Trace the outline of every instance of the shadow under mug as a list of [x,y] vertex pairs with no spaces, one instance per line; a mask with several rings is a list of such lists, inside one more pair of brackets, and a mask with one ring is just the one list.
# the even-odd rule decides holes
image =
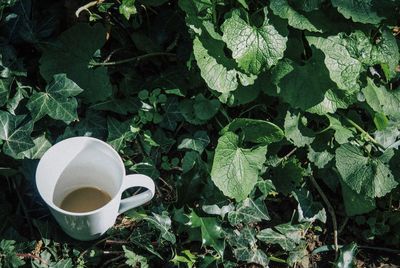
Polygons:
[[[103,235],[109,228],[113,226],[118,215],[128,210],[144,204],[153,198],[155,191],[155,186],[153,180],[147,176],[139,174],[126,175],[122,159],[112,147],[103,141],[89,137],[73,137],[62,141],[51,147],[43,156],[38,165],[36,173],[36,185],[39,193],[48,206],[52,214],[63,230],[70,236],[78,240],[86,241],[96,239]],[[77,213],[64,210],[59,207],[63,199],[71,192],[81,187],[92,187],[99,188],[111,195],[111,199],[107,204],[100,208],[89,212]],[[143,187],[148,189],[144,192],[121,200],[122,192],[131,187]]]

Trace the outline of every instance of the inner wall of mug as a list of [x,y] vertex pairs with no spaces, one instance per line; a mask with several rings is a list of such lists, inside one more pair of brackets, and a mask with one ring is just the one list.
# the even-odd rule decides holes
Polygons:
[[60,208],[61,203],[66,196],[73,191],[79,188],[86,187],[91,187],[98,188],[108,193],[113,199],[117,194],[121,186],[123,175],[120,166],[119,159],[115,159],[114,155],[109,153],[110,148],[104,144],[95,142],[90,144],[77,154],[73,160],[69,162],[59,177],[56,183],[53,194],[53,203]]

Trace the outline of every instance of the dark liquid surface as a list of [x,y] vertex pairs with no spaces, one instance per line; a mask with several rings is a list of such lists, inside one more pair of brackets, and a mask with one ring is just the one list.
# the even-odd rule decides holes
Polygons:
[[83,187],[73,191],[67,195],[61,203],[60,208],[61,208],[67,211],[73,212],[77,212],[79,213],[92,211],[97,209],[103,206],[108,203],[111,199],[110,195],[100,189],[92,187]]

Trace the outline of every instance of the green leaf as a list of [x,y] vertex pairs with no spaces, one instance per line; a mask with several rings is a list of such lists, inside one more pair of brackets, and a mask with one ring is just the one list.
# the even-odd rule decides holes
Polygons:
[[308,12],[319,9],[319,8],[324,0],[298,0],[293,3],[293,4],[298,8],[307,12]]
[[126,97],[122,99],[118,99],[114,97],[111,98],[107,100],[103,101],[102,101],[90,106],[91,109],[96,110],[107,111],[111,111],[119,114],[126,115],[129,113],[135,113],[139,110],[140,106],[140,101],[136,98],[130,97]]
[[329,72],[331,80],[335,82],[340,89],[346,90],[355,91],[359,89],[358,78],[362,69],[362,65],[360,61],[352,57],[346,46],[345,41],[345,35],[341,33],[336,36],[330,36],[327,38],[308,36],[307,35],[307,39],[310,44],[323,51],[325,55],[325,64]]
[[223,231],[216,218],[212,217],[200,217],[192,210],[188,216],[189,220],[186,224],[192,228],[200,228],[201,234],[202,244],[213,247],[219,254],[221,256],[223,256],[225,245],[223,238]]
[[318,151],[314,150],[311,146],[309,146],[309,150],[307,156],[309,160],[313,163],[319,168],[321,169],[325,167],[334,157],[335,156],[327,151],[328,150]]
[[400,119],[400,113],[399,115],[400,105],[400,89],[388,90],[383,86],[376,86],[372,79],[367,78],[367,85],[362,91],[369,106],[375,111],[379,113],[382,113],[393,118]]
[[175,97],[169,97],[167,101],[163,106],[164,113],[163,115],[163,119],[160,124],[160,126],[171,131],[175,129],[178,121],[179,123],[182,119],[182,115],[181,113],[178,99]]
[[[367,62],[369,65],[380,64],[383,70],[387,80],[394,78],[399,74],[396,69],[398,65],[400,58],[400,54],[398,45],[395,37],[392,33],[392,31],[386,28],[382,29],[380,38],[378,40],[371,50],[371,56],[366,58]],[[370,62],[368,62],[369,58]]]
[[273,183],[276,188],[276,190],[286,195],[295,190],[300,184],[302,180],[305,175],[305,170],[301,166],[300,162],[295,158],[291,158],[287,161],[284,161],[278,166],[272,169],[271,179]]
[[351,217],[352,216],[359,215],[370,212],[376,208],[375,199],[367,196],[364,194],[359,194],[350,188],[345,182],[341,181],[341,185],[344,205],[345,207],[346,214]]
[[7,101],[9,96],[10,88],[12,83],[12,79],[6,78],[0,78],[0,107],[4,105]]
[[114,149],[118,151],[124,148],[126,143],[126,142],[130,141],[136,136],[135,133],[134,133],[130,131],[131,121],[129,120],[122,122],[119,121],[111,117],[107,117],[108,134],[107,141]]
[[378,24],[382,21],[383,17],[380,17],[373,9],[373,0],[332,0],[332,5],[337,8],[337,9],[345,18],[350,19],[350,18],[355,22],[365,23],[372,24]]
[[84,90],[82,96],[86,102],[93,103],[105,99],[111,95],[111,86],[106,68],[102,66],[93,69],[89,68],[89,64],[95,52],[103,46],[106,40],[106,30],[101,24],[97,24],[93,27],[83,23],[75,25],[64,32],[60,35],[55,43],[48,46],[44,51],[40,60],[40,73],[49,83],[55,74],[65,73],[69,79],[73,80],[78,86]]
[[268,23],[267,14],[267,10],[265,7],[264,10],[265,16],[263,25],[260,27],[255,27],[250,25],[240,17],[240,13],[239,10],[234,10],[229,18],[227,18],[221,27],[223,34],[222,38],[232,52],[232,56],[237,62],[239,67],[247,73],[258,75],[264,68],[270,68],[274,65],[281,59],[286,48],[286,44],[287,38],[279,34],[279,33],[273,26]]
[[288,223],[275,226],[274,229],[270,228],[264,229],[257,234],[257,238],[262,241],[268,244],[278,244],[285,250],[290,251],[295,249],[297,244],[299,244],[301,240],[304,235],[304,230],[307,225],[302,224],[292,225],[291,223]]
[[0,255],[1,253],[0,262],[0,266],[3,267],[19,267],[24,265],[25,263],[21,258],[16,255],[15,245],[15,241],[13,240],[8,240],[2,239],[0,242]]
[[375,113],[373,119],[375,125],[378,131],[381,131],[387,128],[389,123],[389,121],[387,117],[382,113]]
[[[329,79],[329,73],[323,61],[323,56],[321,52],[314,49],[313,52],[313,57],[303,65],[292,64],[292,68],[294,68],[281,79],[278,85],[280,89],[279,97],[280,95],[286,103],[287,102],[294,108],[299,108],[303,110],[309,109],[324,101],[326,92],[330,89],[335,88],[335,84]],[[308,75],[313,72],[312,76]]]
[[227,213],[232,211],[236,208],[231,204],[223,206],[221,208],[217,205],[215,204],[213,205],[203,205],[202,207],[203,211],[207,213],[208,214],[215,215],[219,215],[223,219]]
[[[193,42],[193,50],[201,75],[209,88],[221,93],[227,93],[233,91],[238,87],[237,74],[236,70],[232,69],[228,69],[227,67],[220,63],[210,54],[211,52],[219,49],[214,47],[206,48],[200,38],[196,37]],[[216,42],[211,45],[215,46]]]
[[135,6],[135,0],[122,0],[122,2],[119,7],[119,13],[123,15],[127,20],[129,20],[131,15],[135,15],[137,12],[137,10]]
[[191,124],[196,125],[201,125],[206,123],[207,122],[206,120],[202,120],[198,118],[197,117],[194,108],[194,103],[195,103],[193,99],[186,99],[182,101],[181,101],[179,105],[179,109],[181,113],[185,120]]
[[240,129],[242,132],[244,137],[244,141],[263,144],[263,145],[267,145],[282,140],[284,136],[283,130],[276,125],[272,123],[267,121],[254,119],[244,118],[235,118],[234,120],[221,130],[221,134],[225,134],[227,132],[235,132]]
[[235,210],[228,213],[228,218],[229,222],[233,225],[237,225],[241,223],[246,224],[256,223],[265,220],[271,220],[267,210],[266,206],[261,198],[254,200],[247,198],[241,202],[237,205]]
[[190,149],[196,151],[200,154],[201,154],[210,142],[210,140],[208,136],[206,131],[196,131],[193,136],[193,138],[184,138],[180,144],[178,145],[178,149]]
[[190,250],[183,250],[182,253],[184,254],[180,255],[176,254],[172,260],[170,261],[179,267],[180,262],[181,263],[185,263],[186,264],[188,268],[192,268],[196,262],[197,258],[195,255],[190,252]]
[[171,227],[171,220],[169,216],[168,217],[168,212],[164,211],[161,215],[154,213],[153,212],[153,216],[146,216],[144,219],[150,223],[154,226],[159,230],[161,231],[161,237],[175,245],[176,241],[176,238],[174,234],[170,231]]
[[294,144],[295,146],[300,147],[311,144],[315,138],[313,133],[310,129],[306,128],[306,118],[299,113],[293,112],[288,111],[286,115],[284,124],[285,134],[286,138]]
[[311,32],[322,32],[322,30],[318,28],[318,27],[314,25],[304,16],[299,13],[294,9],[290,6],[287,0],[272,0],[270,3],[270,7],[274,14],[282,18],[282,19],[286,19],[288,20],[288,24],[293,27],[302,30],[307,30]]
[[257,248],[257,240],[255,236],[255,230],[245,224],[244,228],[239,231],[235,230],[227,236],[227,241],[231,246],[233,248],[233,252],[235,256],[238,261],[243,261],[249,263],[255,263],[263,266],[264,267],[268,267],[269,259],[265,253],[260,249]]
[[328,117],[330,123],[329,128],[335,131],[335,132],[334,136],[336,141],[340,144],[343,144],[348,142],[350,138],[351,138],[354,136],[352,130],[349,129],[345,127],[343,127],[340,121],[334,117],[329,115],[325,115]]
[[31,90],[32,89],[28,86],[23,86],[21,83],[17,82],[17,86],[16,91],[13,97],[8,100],[7,105],[7,109],[11,114],[15,115],[15,111],[20,103],[24,98],[28,96],[27,90]]
[[342,247],[340,250],[340,253],[337,262],[335,263],[335,267],[340,268],[353,268],[357,267],[355,261],[356,263],[356,256],[358,249],[358,247],[356,243],[352,242],[352,243]]
[[24,115],[13,116],[7,112],[0,111],[0,139],[4,141],[3,148],[3,152],[8,155],[15,158],[19,155],[18,154],[29,149],[35,145],[31,139],[30,135],[33,129],[33,123],[29,122],[23,125],[22,124],[25,117]]
[[217,187],[228,197],[234,198],[238,201],[244,200],[250,193],[257,181],[262,166],[266,159],[265,156],[267,149],[266,145],[251,149],[246,149],[239,147],[239,137],[235,134],[231,132],[226,132],[223,136],[219,138],[217,147],[216,147],[211,174],[211,178]]
[[398,184],[395,180],[389,168],[383,160],[385,159],[369,156],[364,156],[362,151],[359,148],[347,143],[340,146],[336,151],[336,166],[344,182],[354,191],[359,194],[363,194],[371,198],[384,196],[397,186]]
[[314,202],[312,194],[307,190],[303,188],[294,191],[293,194],[294,198],[298,201],[298,212],[299,216],[298,221],[301,222],[314,222],[315,220],[319,220],[323,223],[326,223],[327,218],[325,209],[323,207],[320,202]]
[[187,173],[189,171],[198,163],[199,159],[199,153],[195,151],[189,151],[187,152],[186,152],[182,160],[182,171],[183,173]]
[[47,115],[54,119],[63,121],[68,124],[73,121],[78,119],[77,112],[77,101],[74,97],[83,91],[80,87],[71,80],[67,78],[65,74],[56,74],[46,88],[44,92],[37,92],[32,95],[26,107],[30,110],[34,121],[37,121],[46,115]]
[[314,113],[320,115],[325,115],[328,113],[335,113],[339,109],[345,109],[349,107],[353,103],[357,102],[357,92],[352,92],[340,90],[336,88],[334,89],[330,89],[325,92],[323,100],[319,103],[310,108],[307,109],[307,112]]
[[220,102],[219,101],[215,99],[211,100],[206,99],[202,94],[200,94],[196,96],[194,106],[194,110],[197,118],[201,120],[208,120],[215,116],[219,110],[220,106]]
[[148,268],[149,266],[146,258],[142,256],[137,254],[130,250],[124,245],[122,247],[124,251],[124,255],[127,260],[125,262],[128,266],[133,267],[138,267],[138,263],[140,266],[140,268]]
[[43,155],[52,145],[46,138],[47,137],[43,134],[33,140],[34,144],[34,146],[26,151],[21,152],[18,156],[18,158],[22,158],[25,157],[29,159],[40,159]]

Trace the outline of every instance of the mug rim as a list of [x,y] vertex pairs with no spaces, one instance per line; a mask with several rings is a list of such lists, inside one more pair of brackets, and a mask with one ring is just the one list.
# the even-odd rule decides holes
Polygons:
[[[65,215],[72,216],[85,216],[92,215],[100,211],[109,205],[117,199],[120,199],[120,192],[123,186],[123,181],[126,174],[124,165],[121,157],[115,149],[110,145],[102,140],[93,137],[83,136],[74,136],[76,137],[71,137],[58,142],[51,146],[43,155],[39,161],[35,174],[35,181],[36,187],[41,197],[46,204],[48,206],[54,210]],[[38,186],[37,175],[38,175],[39,167],[44,156],[54,150],[55,147],[60,144],[68,141],[71,142],[71,140],[91,140],[100,144],[104,146],[111,151],[114,156],[118,159],[120,170],[122,171],[123,177],[118,191],[110,201],[101,207],[97,209],[86,212],[73,212],[65,210],[55,205],[54,202],[48,203],[43,196]]]

